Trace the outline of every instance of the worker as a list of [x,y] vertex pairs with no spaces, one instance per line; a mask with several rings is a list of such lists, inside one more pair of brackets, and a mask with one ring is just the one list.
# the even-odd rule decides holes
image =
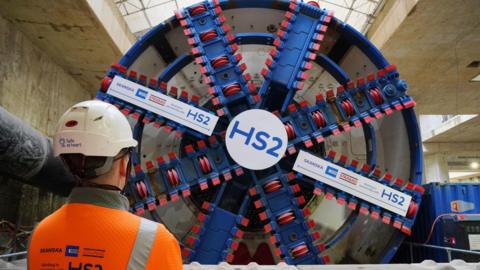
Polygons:
[[122,191],[130,174],[129,154],[138,142],[133,139],[131,129],[127,120],[115,106],[101,101],[86,101],[74,105],[61,117],[54,138],[54,154],[61,157],[67,167],[78,180],[78,184],[72,191],[66,204],[42,221],[35,229],[30,240],[28,252],[28,267],[33,270],[48,269],[82,270],[153,269],[169,270],[182,268],[180,249],[177,241],[171,233],[162,225],[129,213],[129,202]]

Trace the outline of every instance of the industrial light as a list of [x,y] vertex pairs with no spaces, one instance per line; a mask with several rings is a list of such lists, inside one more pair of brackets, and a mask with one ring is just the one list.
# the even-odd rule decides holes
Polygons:
[[480,74],[478,74],[469,81],[471,82],[480,82]]
[[471,162],[470,167],[473,169],[478,169],[479,167],[479,163],[477,162]]

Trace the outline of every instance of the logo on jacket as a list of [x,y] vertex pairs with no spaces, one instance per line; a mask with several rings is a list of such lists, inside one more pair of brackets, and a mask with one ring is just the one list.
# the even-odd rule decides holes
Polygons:
[[65,256],[72,257],[78,257],[79,253],[79,246],[67,245],[66,247]]
[[62,253],[62,249],[60,248],[40,248],[40,253]]

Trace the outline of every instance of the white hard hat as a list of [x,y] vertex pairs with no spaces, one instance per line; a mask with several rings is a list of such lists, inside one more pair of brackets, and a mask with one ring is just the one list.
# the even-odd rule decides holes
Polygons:
[[97,100],[91,100],[78,103],[65,112],[65,114],[60,118],[54,138],[54,155],[58,156],[61,154],[82,154],[85,156],[93,156],[112,157],[117,155],[123,149],[137,146],[137,141],[133,139],[131,127],[123,114],[113,105]]

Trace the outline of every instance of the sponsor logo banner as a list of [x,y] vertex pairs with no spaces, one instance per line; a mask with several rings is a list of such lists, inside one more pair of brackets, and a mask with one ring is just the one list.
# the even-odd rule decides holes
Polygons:
[[152,112],[161,116],[190,128],[196,131],[210,136],[214,129],[219,118],[211,113],[207,112],[171,97],[150,89],[139,84],[130,81],[119,76],[115,76],[107,91],[107,94]]
[[295,171],[347,193],[392,212],[405,217],[411,201],[411,196],[363,176],[360,175],[335,164],[315,156],[305,151],[301,150],[298,155],[293,168]]

